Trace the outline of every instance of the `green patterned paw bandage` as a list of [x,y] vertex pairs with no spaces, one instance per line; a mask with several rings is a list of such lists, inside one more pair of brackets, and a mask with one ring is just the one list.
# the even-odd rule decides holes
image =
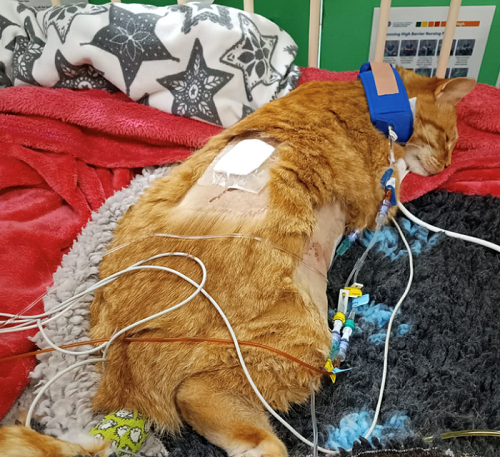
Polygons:
[[145,418],[138,412],[132,412],[125,410],[121,410],[115,413],[106,415],[101,422],[94,427],[89,433],[98,438],[112,442],[117,450],[117,455],[126,456],[127,452],[120,452],[120,450],[134,453],[139,451],[148,435],[150,427]]

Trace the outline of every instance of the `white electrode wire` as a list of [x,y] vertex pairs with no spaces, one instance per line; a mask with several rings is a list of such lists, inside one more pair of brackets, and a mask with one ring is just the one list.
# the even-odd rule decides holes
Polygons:
[[328,283],[327,276],[314,267],[306,262],[298,255],[289,251],[281,246],[269,240],[258,236],[239,233],[235,233],[214,235],[179,235],[167,233],[156,233],[154,234],[148,235],[124,244],[115,247],[106,252],[104,255],[105,256],[123,248],[135,242],[144,240],[151,237],[160,237],[185,240],[190,240],[194,241],[199,240],[205,240],[226,239],[235,238],[253,240],[265,243],[278,250],[291,256],[300,262],[305,266],[319,275]]
[[[56,313],[61,309],[65,307],[70,303],[87,294],[87,290],[83,292],[78,294],[63,302],[52,309],[48,311],[41,314],[33,315],[24,315],[20,314],[14,315],[6,313],[0,313],[0,316],[5,317],[9,317],[9,320],[5,321],[0,321],[0,323],[7,325],[12,322],[19,322],[24,323],[29,322],[33,322],[37,319],[44,318]],[[6,329],[0,328],[0,333],[4,333]],[[13,328],[12,326],[7,329]]]
[[45,384],[34,399],[29,409],[27,414],[25,423],[26,427],[30,427],[31,420],[37,403],[48,388],[58,379],[75,368],[87,364],[100,362],[105,360],[102,358],[95,358],[93,359],[89,359],[76,363],[73,365],[58,373]]
[[[0,313],[0,317],[7,317],[8,319],[4,321],[0,321],[0,333],[9,333],[37,328],[36,319],[47,317],[58,312],[60,310],[67,307],[68,304],[86,295],[90,289],[74,296],[69,299],[64,301],[50,310],[40,314],[34,315],[23,315],[48,294],[42,295],[32,302],[19,313],[17,314]],[[175,239],[194,240],[220,239],[235,238],[256,240],[260,242],[265,242],[274,248],[294,257],[308,268],[320,275],[326,282],[327,279],[325,275],[306,262],[297,255],[270,241],[257,236],[237,233],[214,235],[178,235],[166,233],[157,233],[155,234],[147,235],[127,243],[114,247],[103,254],[103,257],[123,248],[135,242],[142,241],[151,237],[162,237]],[[4,327],[13,322],[19,324],[5,329]],[[51,290],[53,292],[62,286],[57,286]]]
[[[92,290],[88,289],[82,293],[82,296],[75,299],[76,296],[64,302],[65,307],[58,306],[51,310],[47,315],[54,314],[54,316],[48,318],[43,321],[43,325],[45,325],[60,317],[78,303],[78,300],[88,293],[92,292]],[[0,329],[0,334],[4,333],[21,332],[25,330],[29,330],[37,328],[37,322],[39,319],[35,315],[33,319],[25,319],[25,322],[15,326]],[[17,320],[13,318],[11,322],[17,322]]]
[[192,236],[176,235],[165,233],[157,233],[152,236],[159,237],[164,237],[178,239],[197,240],[212,239],[236,238],[254,240],[265,243],[278,250],[286,254],[291,256],[300,262],[310,270],[318,274],[328,283],[328,279],[324,274],[314,267],[306,262],[298,255],[289,251],[281,246],[271,241],[261,237],[239,233],[216,235]]
[[[80,293],[79,293],[64,301],[50,310],[38,315],[26,315],[18,314],[14,315],[6,313],[0,313],[0,316],[6,317],[10,317],[9,321],[0,321],[0,323],[4,323],[17,322],[17,319],[21,317],[20,322],[34,322],[38,319],[46,317],[56,313],[60,310],[67,307],[71,303],[76,301],[89,293],[94,285],[92,287]],[[8,333],[10,329],[16,327],[10,327],[7,329],[0,328],[0,333]],[[34,326],[30,328],[36,328],[36,324]],[[44,296],[40,297],[43,298]]]
[[[198,284],[194,281],[178,272],[178,276],[197,288],[195,294],[199,291],[209,300],[216,309],[224,321],[227,327],[236,350],[238,358],[248,382],[261,402],[271,415],[274,417],[296,437],[304,443],[314,449],[315,444],[306,439],[281,417],[274,410],[267,402],[262,395],[255,384],[248,370],[242,355],[238,341],[234,331],[225,314],[215,300],[203,289],[201,284]],[[27,416],[26,425],[29,426],[33,413],[37,403],[43,394],[54,381],[71,370],[85,364],[105,361],[105,358],[91,359],[79,362],[59,373],[44,386],[33,401]],[[368,437],[375,427],[385,386],[385,380],[387,369],[387,359],[389,338],[387,336],[384,364],[384,371],[379,402],[372,426],[365,436]],[[388,336],[392,326],[392,322],[396,312],[407,294],[411,285],[411,279],[413,275],[413,266],[411,262],[410,274],[410,280],[405,293],[396,306],[392,317],[389,323]],[[318,450],[329,455],[339,455],[339,452],[323,448],[318,446]],[[164,314],[178,308],[179,304],[176,307],[168,309],[159,314]],[[403,236],[410,257],[411,252],[406,241]],[[149,320],[158,317],[155,315],[145,319]],[[195,257],[185,254],[185,256],[195,259]],[[153,259],[148,259],[140,263],[143,263]],[[198,258],[199,264],[204,264]],[[204,277],[206,273],[206,268],[204,268]],[[154,257],[159,257],[163,255],[161,254]],[[164,267],[157,267],[158,270]],[[402,233],[397,225],[398,230]],[[134,324],[139,326],[139,323]],[[114,337],[118,336],[117,333]]]
[[[81,294],[80,294],[65,301],[65,307],[58,306],[53,309],[48,315],[52,313],[59,312],[51,317],[42,321],[43,325],[45,325],[52,321],[57,319],[68,311],[79,302],[80,299],[85,295],[93,291],[93,289],[88,289]],[[35,319],[25,319],[24,318],[25,322],[16,326],[0,329],[0,334],[5,333],[10,333],[18,331],[22,331],[37,328],[37,323],[38,319],[34,318]],[[15,319],[11,322],[18,322]]]
[[[214,299],[202,288],[206,280],[206,269],[202,261],[188,254],[182,253],[169,253],[158,255],[135,264],[127,269],[110,276],[101,281],[99,287],[100,287],[110,282],[123,273],[138,269],[151,268],[172,272],[198,289],[186,300],[180,304],[142,320],[115,334],[107,344],[103,358],[86,360],[73,365],[57,375],[46,384],[39,393],[32,404],[28,413],[26,424],[29,426],[30,421],[37,403],[43,394],[54,381],[72,369],[88,363],[92,363],[96,361],[105,361],[105,357],[110,344],[113,340],[131,327],[135,326],[177,309],[193,298],[196,294],[200,292],[211,302],[223,319],[227,327],[233,341],[238,358],[248,382],[259,399],[270,414],[274,417],[296,437],[304,443],[314,449],[316,445],[305,438],[275,412],[273,408],[269,405],[260,392],[254,382],[247,368],[244,360],[234,331],[223,311]],[[163,256],[178,254],[191,258],[199,263],[203,271],[203,281],[199,284],[177,271],[155,266],[141,266],[139,265]],[[384,377],[382,383],[379,403],[372,427],[367,434],[368,437],[371,433],[376,423],[385,384],[385,376],[387,369],[387,359],[385,359],[384,366]],[[329,455],[339,455],[339,452],[323,448],[318,446],[318,450]],[[407,290],[395,309],[393,316],[407,293],[408,289]],[[79,352],[71,355],[81,355],[92,351]],[[386,339],[386,355],[388,351],[388,339]],[[388,325],[392,326],[392,319]],[[97,284],[92,287],[97,288]]]
[[[217,303],[203,288],[204,282],[198,284],[191,279],[174,270],[168,269],[198,289],[189,297],[188,301],[200,292],[211,302],[221,316],[225,323],[232,338],[239,361],[250,385],[259,399],[270,414],[274,417],[301,441],[314,449],[315,445],[298,433],[295,429],[276,413],[264,398],[258,389],[249,373],[244,360],[234,331],[223,311]],[[407,294],[411,286],[411,282],[413,275],[413,265],[411,261],[410,264],[410,280],[404,294],[396,306],[389,322],[388,335],[386,342],[383,375],[378,405],[372,426],[364,437],[370,436],[377,422],[384,390],[387,371],[387,360],[390,329],[396,313]],[[92,363],[95,361],[105,361],[105,357],[101,359],[93,359],[81,362],[72,366],[60,373],[49,381],[38,394],[30,409],[27,423],[28,425],[37,402],[47,388],[58,378],[72,369],[87,363]],[[135,264],[122,272],[118,272],[102,281],[100,286],[107,284],[116,277],[125,272],[132,271],[132,269],[152,268],[157,269],[164,269],[165,267],[146,266],[139,268],[141,264],[159,257],[166,256],[161,254]],[[139,325],[147,320],[150,320],[178,308],[183,305],[179,304],[162,312],[131,325]],[[197,260],[200,265],[203,265],[204,279],[206,279],[206,269],[202,261],[184,253],[169,253],[170,255],[179,254]],[[338,455],[340,452],[318,447],[321,452],[332,455]],[[402,236],[409,253],[410,261],[412,259],[411,255],[411,251],[398,225],[395,225]],[[114,339],[127,330],[124,329],[112,337]],[[106,351],[109,347],[110,340],[107,344]],[[80,355],[83,353],[73,354],[74,355]],[[71,302],[71,299],[66,301]]]
[[500,253],[500,246],[488,241],[487,241],[474,237],[446,230],[436,227],[421,220],[408,211],[406,207],[404,207],[398,200],[398,207],[405,216],[417,224],[424,227],[429,230],[433,232],[439,233],[443,233],[447,236],[460,239],[477,244],[482,246],[487,247]]
[[[35,315],[29,315],[0,313],[0,316],[11,317],[10,321],[16,321],[20,318],[19,322],[26,322],[30,321],[34,322],[38,319],[46,317],[56,313],[60,310],[64,308],[66,313],[67,306],[73,302],[75,302],[84,296],[102,286],[110,282],[121,273],[119,272],[98,282],[86,290],[75,295],[49,310],[43,313]],[[0,329],[0,333],[8,333],[10,329],[16,327],[10,327],[7,329]],[[31,328],[37,328],[34,324]],[[45,295],[39,298],[44,298]],[[4,323],[1,320],[0,323]],[[9,321],[5,322],[9,324]]]
[[[68,351],[58,347],[49,340],[42,327],[39,320],[37,322],[39,328],[49,345],[56,350],[65,353],[72,355],[76,355],[89,354],[105,347],[103,357],[98,359],[91,359],[79,362],[71,366],[59,373],[48,381],[39,392],[31,404],[26,420],[26,426],[30,428],[31,419],[37,403],[42,396],[52,383],[68,372],[80,366],[87,364],[106,360],[106,355],[110,345],[117,337],[136,326],[175,310],[186,304],[199,294],[206,282],[207,277],[207,273],[205,265],[200,259],[185,253],[179,253],[168,253],[160,254],[139,262],[128,268],[112,275],[100,282],[102,287],[103,282],[109,283],[112,276],[114,280],[121,275],[128,272],[144,269],[156,269],[173,273],[178,276],[197,287],[195,292],[182,302],[175,306],[139,321],[123,329],[114,335],[109,341],[98,347],[88,351],[76,352]],[[199,285],[186,276],[179,272],[166,267],[154,266],[140,266],[146,262],[168,256],[179,256],[191,258],[199,264],[203,273],[203,278]]]
[[[38,327],[43,337],[50,346],[57,351],[70,355],[78,356],[83,354],[88,355],[104,349],[103,356],[105,359],[110,346],[114,341],[118,337],[130,330],[153,319],[160,317],[185,305],[200,293],[206,282],[207,274],[205,265],[197,258],[187,254],[181,253],[165,253],[151,257],[113,275],[113,280],[122,275],[129,272],[147,269],[165,271],[176,275],[185,280],[189,279],[185,275],[175,270],[166,267],[156,266],[147,266],[141,265],[146,262],[169,256],[179,256],[191,258],[199,264],[203,273],[203,277],[201,282],[197,289],[187,298],[178,304],[172,307],[138,321],[124,328],[116,333],[106,342],[98,346],[88,350],[82,351],[70,351],[59,347],[52,342],[46,334],[39,319],[37,322]],[[100,287],[106,284],[101,284]]]
[[[24,308],[19,314],[19,315],[23,314],[28,311],[32,308],[48,294],[46,293],[41,295]],[[5,326],[9,324],[12,320],[18,316],[17,314],[10,319],[6,321],[0,321],[0,329]],[[56,291],[61,285],[52,288],[52,292]],[[0,312],[0,316],[2,315]]]
[[[33,319],[23,319],[15,322],[19,322],[19,324],[14,327],[9,327],[9,329],[12,328],[16,328],[21,330],[18,331],[24,330],[26,329],[22,328],[33,324]],[[15,319],[12,319],[12,323],[14,320]],[[0,333],[3,333],[1,330]],[[8,321],[5,322],[8,323]]]
[[[40,314],[34,315],[23,315],[24,312],[28,311],[37,303],[48,294],[43,294],[35,300],[22,311],[18,314],[0,313],[0,317],[8,317],[8,321],[0,321],[0,333],[8,333],[16,330],[3,331],[2,327],[16,320],[16,322],[33,322],[32,326],[24,330],[36,328],[35,320],[38,318],[43,318],[55,313],[64,308],[72,301],[84,296],[94,289],[90,288],[64,301],[50,310]],[[105,252],[103,257],[123,248],[135,242],[142,241],[153,236],[160,237],[164,237],[176,239],[197,240],[235,238],[252,239],[269,243],[274,247],[283,251],[288,252],[281,247],[271,242],[259,237],[255,236],[237,233],[216,235],[201,235],[195,236],[168,234],[167,233],[156,233],[158,234],[147,235],[136,240],[115,247]],[[52,293],[60,287],[58,286],[52,289]],[[10,330],[20,326],[9,327]]]
[[[30,309],[39,301],[48,295],[47,293],[39,297],[28,306],[20,313],[16,314],[0,313],[1,316],[10,318],[6,321],[0,321],[0,333],[10,333],[10,330],[22,326],[19,325],[5,329],[5,325],[15,322],[28,323],[30,322],[34,325],[21,330],[28,330],[26,329],[36,328],[36,319],[46,317],[56,313],[60,310],[67,307],[71,303],[76,304],[81,298],[87,294],[87,290],[83,292],[71,297],[50,310],[38,315],[24,315],[22,314]],[[51,290],[52,293],[60,287],[62,286],[60,285]]]
[[[55,307],[45,314],[49,315],[62,309],[59,313],[47,319],[42,322],[36,319],[32,319],[33,325],[27,326],[28,322],[25,322],[15,327],[11,327],[4,329],[0,329],[0,333],[9,333],[17,331],[22,331],[38,327],[40,330],[40,324],[45,325],[68,311],[71,307],[75,305],[77,300],[105,285],[113,281],[123,274],[140,269],[159,269],[176,274],[178,274],[177,270],[173,270],[166,267],[151,266],[141,267],[142,264],[163,257],[174,256],[189,257],[196,261],[201,267],[203,274],[203,285],[206,280],[206,270],[204,264],[197,258],[185,253],[180,253],[166,253],[157,255],[136,263],[126,269],[109,276],[98,282],[84,291],[65,301],[61,304]],[[71,355],[75,355],[95,352],[103,347],[109,342],[89,351],[71,351],[62,350],[60,351]],[[51,347],[55,348],[45,334],[41,329],[42,334],[45,338]],[[188,301],[195,297],[199,292],[195,292],[193,296],[188,299]],[[43,315],[36,315],[30,317],[35,318]],[[22,320],[29,321],[27,318]],[[26,318],[29,316],[21,316]]]
[[310,385],[311,394],[311,398],[310,402],[311,406],[311,419],[313,431],[313,457],[318,457],[318,445],[319,439],[317,419],[316,415],[315,392],[312,379]]
[[[248,370],[242,355],[238,341],[234,331],[225,314],[217,303],[202,287],[202,283],[198,284],[190,278],[179,272],[174,272],[180,277],[198,289],[192,296],[200,292],[210,301],[222,318],[227,327],[236,350],[239,361],[250,385],[261,402],[268,411],[272,415],[295,436],[304,443],[313,448],[314,444],[302,436],[287,422],[277,414],[264,398],[255,384]],[[90,363],[105,361],[105,353],[103,358],[86,360],[73,365],[69,367],[48,381],[43,387],[35,398],[30,408],[26,421],[26,425],[29,426],[36,404],[43,394],[54,381],[71,370],[85,364]],[[339,455],[339,451],[334,451],[318,447],[319,450],[330,455]],[[178,308],[177,304],[176,307],[170,308],[158,314],[164,314]],[[199,263],[203,264],[204,278],[206,273],[206,269],[202,261],[198,259]],[[150,320],[159,316],[155,315],[145,319]],[[123,330],[113,336],[113,339],[123,332]],[[185,256],[196,259],[188,254],[184,254]],[[132,325],[139,325],[144,320]],[[151,258],[142,262],[147,262]],[[163,256],[161,254],[155,257]],[[156,267],[159,269],[163,267]]]
[[377,424],[385,389],[388,365],[388,357],[390,337],[393,322],[398,311],[409,292],[412,284],[414,272],[413,267],[413,256],[409,245],[399,225],[395,219],[391,217],[391,219],[399,233],[404,243],[408,253],[409,264],[410,272],[408,282],[405,290],[395,307],[389,321],[387,331],[385,343],[383,368],[382,377],[379,396],[372,424],[364,436],[365,440],[369,438]]
[[202,268],[203,272],[203,277],[202,281],[199,285],[194,282],[191,282],[190,278],[175,270],[165,268],[156,266],[149,266],[135,267],[138,269],[156,269],[170,272],[189,282],[197,287],[196,291],[187,298],[178,304],[172,307],[136,322],[121,330],[111,337],[109,341],[106,345],[102,355],[106,358],[110,345],[115,339],[129,330],[137,326],[162,316],[183,306],[189,302],[202,291],[207,279],[207,274],[205,265],[198,259],[189,255],[185,255],[196,260]]

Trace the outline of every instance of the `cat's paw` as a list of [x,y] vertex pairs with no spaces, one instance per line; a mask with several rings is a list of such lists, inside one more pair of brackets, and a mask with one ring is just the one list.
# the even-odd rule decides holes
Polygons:
[[231,457],[287,457],[288,453],[286,448],[282,442],[278,439],[274,437],[271,437],[262,441],[255,447],[245,450],[238,449],[235,453],[230,454]]
[[79,445],[86,450],[88,454],[98,457],[108,457],[114,454],[114,450],[110,442],[88,434],[89,433],[82,430],[74,429],[76,430],[69,430],[60,437],[60,439],[66,442]]

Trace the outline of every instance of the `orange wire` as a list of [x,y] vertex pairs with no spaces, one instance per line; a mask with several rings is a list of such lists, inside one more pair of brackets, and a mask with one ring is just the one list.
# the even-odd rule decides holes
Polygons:
[[[194,342],[199,343],[204,342],[235,345],[232,340],[210,338],[190,337],[168,338],[140,338],[128,337],[123,340],[130,342],[167,342],[171,343],[176,342]],[[330,373],[315,367],[293,356],[275,348],[258,343],[246,341],[238,341],[239,345],[260,348],[270,351],[297,363],[321,375],[330,375]],[[0,359],[0,363],[19,359],[36,355],[56,351],[52,348],[39,350],[20,354],[3,358]],[[101,344],[110,340],[108,339],[100,339],[96,340],[92,340],[74,343],[66,345],[60,346],[61,349],[66,349],[74,347],[95,344]]]

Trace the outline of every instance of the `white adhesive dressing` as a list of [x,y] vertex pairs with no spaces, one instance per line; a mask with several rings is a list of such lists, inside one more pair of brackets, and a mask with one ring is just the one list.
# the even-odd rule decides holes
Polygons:
[[271,155],[275,148],[261,140],[255,139],[244,140],[238,143],[224,155],[220,159],[214,166],[214,174],[224,174],[227,176],[231,175],[246,176],[258,169]]
[[237,189],[257,194],[261,192],[269,180],[269,173],[270,163],[276,161],[275,147],[272,145],[260,139],[250,139],[231,143],[219,154],[197,183],[201,185],[217,185],[227,189]]

